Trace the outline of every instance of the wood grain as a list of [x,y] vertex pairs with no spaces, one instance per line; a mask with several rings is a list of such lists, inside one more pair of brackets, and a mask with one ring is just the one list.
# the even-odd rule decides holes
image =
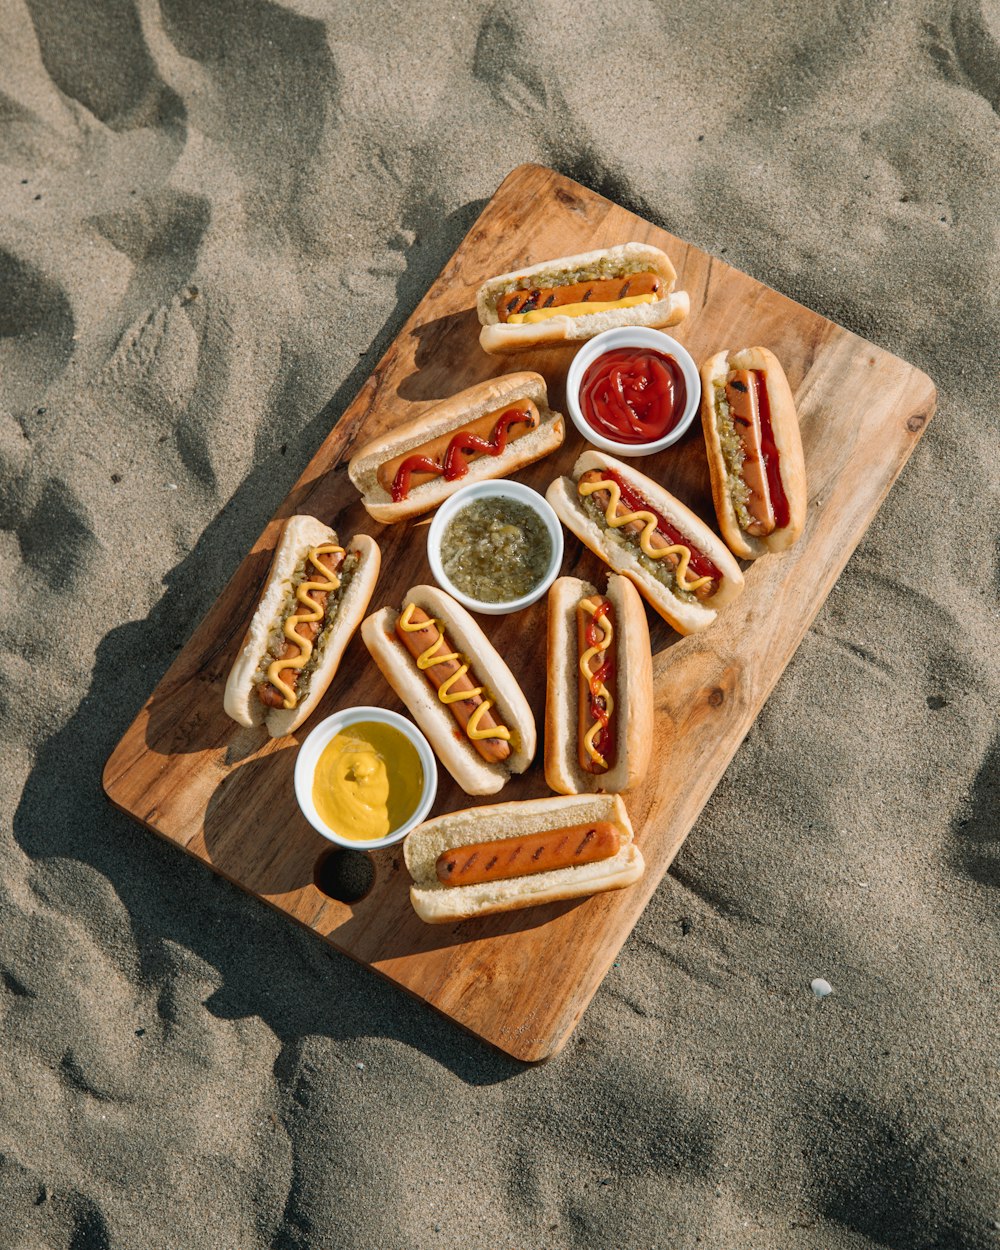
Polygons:
[[[497,1047],[525,1061],[555,1054],[572,1030],[909,455],[934,410],[935,390],[927,375],[548,168],[526,164],[505,180],[132,724],[105,767],[104,787],[112,803],[219,872]],[[682,640],[651,615],[657,715],[653,759],[662,765],[626,800],[649,868],[641,884],[614,894],[450,926],[424,926],[409,907],[407,876],[398,847],[375,854],[375,887],[353,907],[330,899],[314,885],[314,871],[328,847],[298,813],[291,783],[296,747],[319,718],[347,705],[400,706],[356,636],[320,709],[294,737],[277,741],[234,725],[221,710],[224,682],[251,614],[284,517],[311,512],[346,536],[370,532],[382,546],[384,568],[371,605],[397,604],[410,584],[431,580],[420,522],[384,528],[367,517],[345,471],[353,447],[462,388],[512,369],[536,369],[547,377],[551,404],[560,410],[572,345],[492,358],[479,349],[474,293],[485,277],[532,263],[633,239],[666,249],[691,300],[691,316],[671,331],[700,362],[722,347],[765,344],[781,358],[798,405],[810,490],[808,526],[794,551],[749,566],[745,593],[707,633]],[[520,614],[483,621],[537,709],[543,706],[545,601]],[[644,462],[643,469],[714,524],[707,465],[698,424],[680,445]],[[565,448],[518,476],[540,490],[571,466],[583,445],[571,429]],[[596,559],[569,535],[563,571],[595,581],[601,570]],[[539,749],[537,764],[497,798],[528,798],[546,793]],[[443,772],[435,812],[471,804]]]

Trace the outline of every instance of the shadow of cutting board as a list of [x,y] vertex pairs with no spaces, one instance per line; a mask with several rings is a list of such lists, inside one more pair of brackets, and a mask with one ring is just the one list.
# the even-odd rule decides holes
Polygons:
[[[572,1030],[908,457],[934,409],[936,391],[926,374],[548,168],[526,164],[505,180],[160,683],[108,761],[103,784],[111,802],[160,835],[493,1045],[522,1060],[537,1061],[556,1053]],[[537,262],[633,239],[666,249],[692,302],[689,319],[670,330],[700,362],[721,347],[766,344],[784,363],[800,416],[810,492],[807,528],[793,551],[749,566],[745,592],[706,633],[682,640],[651,613],[656,701],[654,764],[645,785],[626,799],[648,868],[644,880],[625,891],[448,926],[426,926],[412,913],[400,848],[376,852],[374,888],[351,906],[326,896],[314,879],[329,849],[298,812],[291,781],[297,745],[324,714],[359,703],[401,708],[356,635],[320,709],[294,737],[271,742],[263,730],[242,730],[222,713],[222,692],[285,517],[306,511],[335,526],[342,539],[362,530],[378,538],[384,562],[371,609],[400,602],[408,586],[430,579],[422,523],[383,527],[366,516],[345,469],[354,447],[468,385],[513,369],[536,369],[547,378],[552,405],[561,410],[573,345],[491,358],[479,348],[474,294],[485,277]],[[543,720],[545,600],[522,613],[482,621]],[[714,524],[703,440],[697,423],[679,446],[643,462],[641,468]],[[563,449],[517,476],[539,490],[570,467],[584,445],[571,430]],[[563,571],[597,581],[602,566],[569,535]],[[548,792],[538,763],[491,801],[534,797]],[[442,770],[436,812],[471,805]]]

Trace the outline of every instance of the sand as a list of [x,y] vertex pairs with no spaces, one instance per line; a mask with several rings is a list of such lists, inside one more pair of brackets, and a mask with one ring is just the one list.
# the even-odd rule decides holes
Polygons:
[[[0,688],[4,765],[0,779],[0,1250],[47,1248],[570,1247],[982,1250],[1000,1245],[997,1072],[998,852],[997,408],[1000,11],[988,0],[758,4],[370,4],[93,0],[10,0],[0,8]],[[108,808],[99,785],[105,757],[504,174],[527,159],[553,165],[926,370],[939,386],[938,413],[563,1054],[529,1070],[488,1050]]]

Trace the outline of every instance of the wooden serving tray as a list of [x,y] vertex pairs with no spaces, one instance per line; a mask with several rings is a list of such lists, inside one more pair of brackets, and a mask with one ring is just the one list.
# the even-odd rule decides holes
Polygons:
[[[935,386],[917,369],[552,170],[527,164],[510,173],[401,331],[123,738],[104,769],[104,789],[115,806],[490,1043],[524,1061],[545,1060],[565,1042],[915,445],[935,407]],[[682,640],[651,612],[656,713],[653,767],[644,786],[625,797],[648,869],[642,882],[623,891],[449,926],[425,926],[411,910],[401,847],[375,853],[376,878],[370,893],[351,906],[331,899],[313,881],[330,848],[299,814],[291,783],[296,746],[323,715],[354,704],[400,706],[356,634],[321,708],[294,737],[273,741],[261,730],[240,729],[222,711],[223,686],[258,596],[284,517],[304,511],[332,524],[343,538],[360,531],[376,536],[384,558],[371,609],[400,602],[409,585],[430,580],[422,523],[384,527],[367,517],[345,468],[355,446],[473,383],[515,369],[536,369],[547,378],[551,405],[564,412],[564,381],[574,345],[498,358],[480,349],[474,294],[492,274],[629,240],[655,243],[668,253],[691,300],[690,317],[670,330],[700,362],[720,348],[760,344],[772,348],[785,366],[800,416],[810,495],[807,529],[792,553],[764,558],[748,568],[745,592],[706,633]],[[484,627],[519,679],[543,725],[545,600],[520,614],[483,619]],[[639,464],[711,524],[715,522],[699,422],[678,446]],[[518,477],[541,491],[572,465],[583,446],[569,420],[566,445]],[[539,761],[488,803],[547,794]],[[597,581],[604,569],[570,534],[563,571]],[[441,768],[437,813],[473,804]]]

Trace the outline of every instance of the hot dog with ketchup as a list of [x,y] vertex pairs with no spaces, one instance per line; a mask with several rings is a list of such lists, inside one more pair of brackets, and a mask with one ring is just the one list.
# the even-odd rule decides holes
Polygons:
[[549,591],[545,749],[545,774],[548,785],[557,793],[620,792],[639,783],[647,768],[653,733],[652,665],[649,632],[642,602],[633,584],[621,575],[610,575],[604,595],[588,582],[571,577],[558,578]]
[[352,458],[347,472],[362,495],[364,506],[375,519],[387,523],[405,520],[435,508],[457,489],[469,483],[510,475],[562,445],[565,433],[565,418],[548,407],[545,380],[537,373],[519,372],[482,382],[430,408],[419,417],[366,444]]
[[716,511],[724,539],[735,555],[748,559],[791,548],[803,530],[807,501],[807,485],[799,426],[791,390],[779,360],[767,348],[755,347],[715,354],[702,367],[702,421]]
[[548,344],[589,339],[601,331],[618,326],[642,326],[661,327],[674,324],[687,316],[690,301],[686,293],[674,290],[677,274],[668,256],[658,248],[634,241],[605,249],[536,264],[489,279],[477,293],[477,311],[481,325],[480,342],[487,353],[503,353]]
[[743,589],[743,572],[723,542],[689,509],[651,479],[621,461],[590,450],[578,458],[571,476],[555,479],[545,496],[565,525],[614,570],[631,580],[653,608],[681,634],[696,632],[713,623],[719,609],[736,598]]
[[439,759],[467,794],[495,794],[513,775],[523,772],[531,762],[536,748],[536,728],[531,710],[511,671],[468,612],[446,593],[432,586],[414,586],[407,593],[399,610],[387,607],[368,617],[362,624],[362,638],[381,671],[428,738]]
[[412,879],[410,898],[415,911],[426,923],[450,923],[495,912],[508,911],[625,887],[640,879],[645,869],[643,858],[635,843],[627,811],[619,795],[554,797],[486,806],[439,816],[413,829],[404,842],[404,858]]
[[299,514],[286,520],[261,597],[227,681],[224,697],[225,713],[246,727],[266,723],[269,733],[275,737],[293,732],[309,715],[331,683],[347,645],[368,606],[380,568],[380,551],[375,541],[366,535],[357,535],[342,546],[335,531],[313,517]]

